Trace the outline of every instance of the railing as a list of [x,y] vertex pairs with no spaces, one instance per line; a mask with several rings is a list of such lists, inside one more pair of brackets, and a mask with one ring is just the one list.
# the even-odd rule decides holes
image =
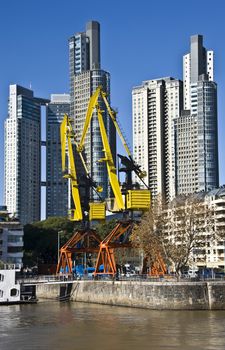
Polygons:
[[21,264],[17,264],[7,263],[9,264],[4,264],[3,267],[4,270],[13,270],[20,271],[22,266]]
[[32,284],[46,283],[53,282],[54,282],[73,281],[74,279],[72,275],[35,275],[29,274],[31,275],[24,275],[18,276],[17,281],[17,283]]
[[189,277],[185,275],[182,275],[178,277],[174,275],[168,275],[156,277],[154,276],[140,274],[136,275],[117,276],[115,277],[106,274],[102,275],[98,275],[95,279],[94,276],[90,274],[81,276],[79,275],[74,275],[63,274],[59,275],[37,275],[26,277],[28,276],[22,276],[17,279],[17,283],[34,284],[44,283],[59,282],[85,281],[99,281],[110,282],[114,281],[125,282],[141,282],[139,283],[146,282],[192,282],[215,281],[225,281],[225,276],[221,275],[222,276],[207,277],[203,276],[195,277]]

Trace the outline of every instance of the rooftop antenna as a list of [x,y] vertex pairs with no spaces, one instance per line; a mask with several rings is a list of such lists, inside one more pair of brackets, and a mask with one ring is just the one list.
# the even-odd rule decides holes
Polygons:
[[29,88],[32,89],[32,83],[30,81],[30,85]]

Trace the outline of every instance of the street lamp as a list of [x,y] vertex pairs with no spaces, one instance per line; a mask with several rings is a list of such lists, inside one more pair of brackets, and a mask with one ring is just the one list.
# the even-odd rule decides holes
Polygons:
[[61,230],[59,230],[58,233],[57,240],[57,244],[58,258],[58,262],[59,262],[60,248],[60,234],[64,232]]

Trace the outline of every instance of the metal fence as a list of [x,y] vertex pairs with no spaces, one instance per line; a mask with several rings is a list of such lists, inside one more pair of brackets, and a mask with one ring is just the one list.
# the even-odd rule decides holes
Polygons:
[[57,282],[82,281],[106,281],[110,282],[114,281],[129,282],[185,282],[191,282],[214,281],[225,281],[225,277],[221,275],[222,276],[206,277],[202,276],[191,278],[193,277],[187,277],[186,275],[182,275],[178,277],[174,275],[167,275],[156,277],[141,274],[137,275],[119,276],[113,277],[107,274],[103,275],[99,275],[96,277],[90,274],[81,276],[79,275],[59,274],[61,275],[44,275],[22,276],[16,279],[18,283],[44,283]]

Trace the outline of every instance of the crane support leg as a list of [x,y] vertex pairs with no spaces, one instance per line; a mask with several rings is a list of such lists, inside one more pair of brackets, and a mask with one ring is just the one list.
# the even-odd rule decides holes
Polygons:
[[64,272],[65,272],[67,268],[67,273],[72,274],[73,264],[73,254],[76,253],[94,253],[96,254],[99,248],[99,245],[101,241],[100,238],[94,230],[89,229],[87,230],[80,230],[76,231],[73,235],[60,249],[60,254],[56,272],[57,274],[60,273],[61,268]]
[[[102,242],[101,242],[95,268],[94,276],[106,274],[114,277],[115,276],[117,271],[116,269],[116,265],[114,251],[115,248],[122,248],[128,245],[127,243],[120,241],[122,235],[128,233],[128,235],[123,236],[126,237],[126,241],[132,227],[132,223],[130,221],[128,222],[119,222]],[[101,270],[101,266],[103,267],[103,271],[99,271]]]
[[[164,276],[167,272],[166,266],[162,257],[160,253],[158,253],[154,261],[153,262],[149,264],[149,275],[155,277]],[[142,274],[147,274],[148,272],[148,257],[145,257],[143,261],[143,265]]]
[[[96,267],[95,269],[94,276],[104,274],[115,275],[116,273],[116,266],[114,254],[114,249],[112,248],[107,247],[109,246],[100,245],[100,248],[99,253],[97,259]],[[100,268],[102,264],[103,268],[103,271],[100,272]]]
[[70,274],[72,274],[72,256],[71,252],[70,252],[66,250],[61,249],[60,251],[60,255],[58,263],[56,272],[57,274],[61,272],[60,271],[61,267],[65,272],[67,267],[68,271],[66,271]]

